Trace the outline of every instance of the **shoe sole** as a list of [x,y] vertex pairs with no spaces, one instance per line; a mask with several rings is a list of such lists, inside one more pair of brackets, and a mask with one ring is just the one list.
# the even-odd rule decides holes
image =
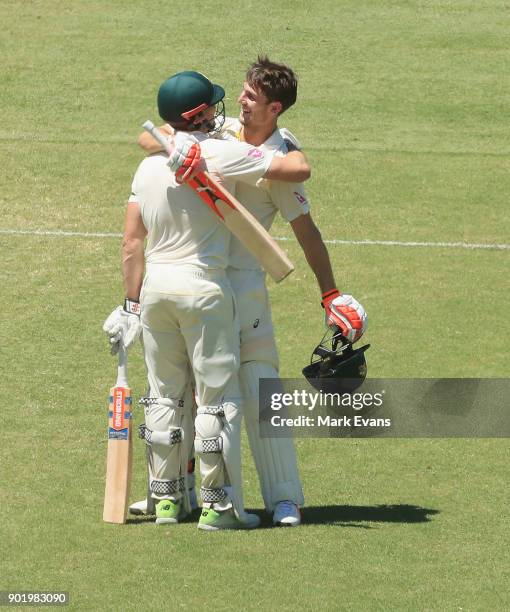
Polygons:
[[223,529],[223,530],[227,530],[229,528],[223,528],[217,527],[210,525],[202,524],[198,524],[197,528],[201,530],[210,531],[217,531]]
[[156,519],[155,523],[158,525],[172,524],[176,524],[179,522],[178,519],[174,518],[165,518],[161,517]]
[[135,516],[146,516],[147,514],[147,512],[137,508],[129,508],[129,514]]

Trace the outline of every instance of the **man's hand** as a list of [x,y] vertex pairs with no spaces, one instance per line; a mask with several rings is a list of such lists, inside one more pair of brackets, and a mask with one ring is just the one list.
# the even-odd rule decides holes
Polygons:
[[368,318],[363,307],[353,296],[346,294],[341,294],[336,288],[323,294],[321,303],[325,310],[326,316],[326,322],[329,327],[338,328],[344,337],[349,341],[353,343],[360,339],[367,328]]
[[140,306],[138,302],[126,299],[125,306],[119,306],[108,316],[103,325],[103,331],[106,332],[111,348],[112,355],[114,355],[119,351],[120,343],[127,349],[134,344],[140,336],[142,329],[140,318]]
[[201,152],[200,145],[189,137],[176,137],[174,141],[174,150],[169,157],[168,165],[175,174],[177,182],[181,184],[193,177],[195,173],[199,171],[199,167],[201,159]]

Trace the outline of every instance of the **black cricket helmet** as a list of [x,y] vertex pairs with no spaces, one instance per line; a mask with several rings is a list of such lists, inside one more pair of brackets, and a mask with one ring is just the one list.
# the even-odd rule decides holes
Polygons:
[[327,332],[319,344],[314,350],[311,357],[311,363],[302,370],[303,375],[314,388],[321,391],[336,393],[351,393],[361,386],[367,375],[367,366],[364,353],[370,346],[369,344],[357,349],[353,349],[352,343],[345,339],[339,331],[332,330]]

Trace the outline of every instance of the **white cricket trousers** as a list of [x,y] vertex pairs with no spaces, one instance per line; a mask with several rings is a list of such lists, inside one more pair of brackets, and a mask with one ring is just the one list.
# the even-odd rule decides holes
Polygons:
[[[149,429],[159,431],[181,429],[182,442],[171,446],[152,445],[149,462],[154,497],[179,499],[183,491],[183,479],[194,433],[189,430],[193,421],[182,411],[193,409],[188,402],[184,403],[186,392],[194,379],[197,407],[211,409],[227,404],[240,409],[240,394],[238,378],[239,360],[239,327],[236,316],[233,293],[224,271],[166,264],[148,264],[141,294],[143,337],[145,356],[151,395],[162,400],[154,405],[147,415]],[[229,482],[220,454],[208,461],[201,461],[202,486],[212,489],[220,488]]]

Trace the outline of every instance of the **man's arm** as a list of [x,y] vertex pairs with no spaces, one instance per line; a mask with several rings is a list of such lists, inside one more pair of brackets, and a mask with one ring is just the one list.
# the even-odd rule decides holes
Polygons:
[[322,293],[322,305],[325,310],[327,324],[331,327],[340,329],[343,336],[352,343],[357,341],[363,334],[367,325],[367,317],[363,307],[352,295],[340,293],[336,287],[327,249],[322,239],[320,232],[312,220],[311,216],[307,213],[291,221],[291,225],[309,264],[316,277]]
[[[164,151],[163,147],[148,131],[143,131],[138,138],[138,145],[145,151],[147,155],[151,155],[155,153],[159,153]],[[164,124],[157,129],[164,135],[167,136],[173,135],[174,131],[169,124]]]
[[311,175],[311,169],[305,155],[300,151],[294,150],[281,157],[279,156],[274,156],[268,169],[264,175],[264,179],[277,180],[296,183],[300,183],[309,179]]
[[124,283],[125,295],[129,300],[139,301],[144,272],[144,242],[147,232],[142,220],[139,204],[135,202],[130,202],[127,206],[125,218],[125,223],[123,240],[122,245],[122,267]]
[[290,222],[295,235],[305,255],[306,259],[316,278],[322,294],[329,291],[335,287],[335,282],[328,251],[324,243],[320,232],[309,213],[305,213]]
[[108,317],[102,326],[108,337],[112,354],[117,353],[121,345],[126,349],[133,345],[141,334],[140,311],[139,297],[141,289],[144,271],[144,241],[146,233],[142,220],[139,206],[137,202],[129,202],[126,209],[124,234],[122,245],[122,267],[126,300],[125,298],[124,306],[118,306]]
[[[269,167],[264,174],[264,178],[269,179],[295,183],[303,182],[309,179],[311,175],[311,169],[305,155],[300,150],[294,150],[283,156],[274,156]],[[138,141],[139,146],[149,155],[163,151],[162,145],[148,132],[144,132],[139,136]],[[157,129],[167,136],[173,134],[172,128],[167,123]]]

